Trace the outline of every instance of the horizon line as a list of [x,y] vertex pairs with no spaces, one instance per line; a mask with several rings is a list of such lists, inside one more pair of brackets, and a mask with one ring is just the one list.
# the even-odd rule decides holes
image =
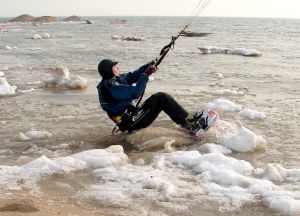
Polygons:
[[[69,17],[73,16],[84,17],[189,17],[191,16],[181,15],[78,15],[72,14],[74,15],[51,15],[33,16],[36,17],[48,16],[55,17]],[[211,15],[208,15],[204,16],[198,16],[196,17],[217,18],[257,18],[276,19],[300,19],[300,17],[274,17],[268,16],[264,17],[258,16],[257,17],[253,16],[219,16]],[[22,15],[28,15],[32,16],[34,15],[30,14],[25,13],[17,16],[0,16],[0,18],[15,18]]]

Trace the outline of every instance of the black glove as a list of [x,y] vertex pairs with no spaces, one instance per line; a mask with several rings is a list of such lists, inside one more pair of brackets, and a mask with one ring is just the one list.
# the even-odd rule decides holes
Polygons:
[[148,75],[149,76],[154,73],[155,73],[157,69],[155,65],[156,64],[150,64],[147,68],[144,73]]

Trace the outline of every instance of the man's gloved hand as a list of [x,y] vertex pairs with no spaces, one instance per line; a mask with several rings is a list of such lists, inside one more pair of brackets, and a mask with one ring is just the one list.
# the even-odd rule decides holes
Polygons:
[[147,68],[144,73],[148,75],[149,76],[154,73],[155,73],[157,69],[155,65],[156,64],[150,64]]
[[151,65],[156,63],[156,61],[155,60],[151,60],[151,61],[144,65],[147,67]]

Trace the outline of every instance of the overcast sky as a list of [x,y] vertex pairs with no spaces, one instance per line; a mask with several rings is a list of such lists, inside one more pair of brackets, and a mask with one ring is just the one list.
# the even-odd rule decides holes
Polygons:
[[[193,9],[200,0],[0,0],[0,17],[14,17],[25,13],[35,16],[49,15],[54,16],[69,16],[73,15],[84,16],[186,16],[190,15]],[[300,18],[300,0],[212,0],[211,4],[200,14],[203,16],[220,16],[243,17],[273,17],[296,18]]]

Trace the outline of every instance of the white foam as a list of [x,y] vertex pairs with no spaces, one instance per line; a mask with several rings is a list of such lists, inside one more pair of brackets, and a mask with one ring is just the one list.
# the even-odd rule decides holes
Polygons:
[[220,109],[221,110],[234,112],[239,111],[241,110],[241,106],[239,105],[237,105],[233,102],[229,100],[225,99],[217,99],[216,101],[212,103],[208,103],[207,108],[212,109],[218,109],[216,110]]
[[70,73],[68,67],[64,66],[58,66],[60,67],[53,68],[49,68],[48,71],[50,73],[53,75],[53,79],[46,81],[45,82],[47,88],[60,88],[79,89],[83,89],[87,88],[88,84],[86,79],[77,75],[73,77],[69,77]]
[[209,91],[210,94],[217,95],[225,95],[230,96],[228,95],[238,96],[242,96],[246,94],[242,91],[241,91],[234,89],[220,89],[218,90],[213,90]]
[[200,51],[204,54],[229,54],[247,56],[253,56],[255,57],[263,55],[259,52],[259,51],[255,49],[239,48],[230,48],[211,46],[206,46],[204,47],[199,47]]
[[20,132],[18,136],[18,137],[20,141],[26,141],[35,140],[46,139],[52,137],[52,134],[46,131],[41,131],[32,130],[28,131],[24,132],[26,133]]
[[257,111],[252,109],[246,109],[242,110],[239,114],[240,116],[251,119],[263,119],[265,118],[265,114],[262,112]]
[[13,85],[12,87],[8,82],[7,82],[5,78],[1,77],[0,78],[0,97],[3,96],[13,95],[17,92],[15,92],[17,88],[18,87]]

